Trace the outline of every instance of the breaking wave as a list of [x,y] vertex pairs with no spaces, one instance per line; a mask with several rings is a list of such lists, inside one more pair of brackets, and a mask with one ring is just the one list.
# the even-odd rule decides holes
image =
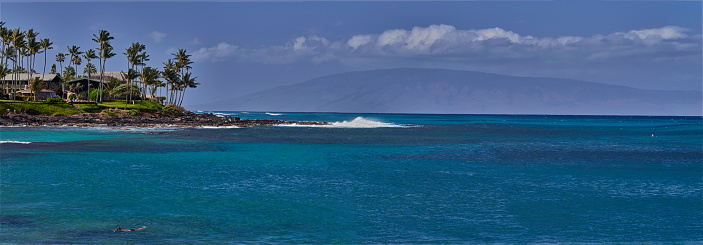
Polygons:
[[0,141],[0,144],[29,144],[33,142],[14,141]]
[[194,128],[209,129],[225,129],[238,128],[242,128],[238,126],[199,126]]
[[369,119],[362,117],[357,117],[351,121],[333,122],[329,125],[296,125],[298,124],[280,125],[281,126],[308,127],[315,127],[336,128],[406,128],[411,126],[406,125],[391,123],[382,122]]
[[267,112],[264,114],[274,116],[279,116],[283,114],[279,113],[273,113]]

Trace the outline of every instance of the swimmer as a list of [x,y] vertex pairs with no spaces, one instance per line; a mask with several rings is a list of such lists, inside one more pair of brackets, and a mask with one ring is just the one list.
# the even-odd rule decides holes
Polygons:
[[144,227],[133,229],[123,229],[119,227],[116,229],[112,231],[114,232],[119,232],[117,231],[125,232],[138,231],[146,229],[146,226],[142,226]]

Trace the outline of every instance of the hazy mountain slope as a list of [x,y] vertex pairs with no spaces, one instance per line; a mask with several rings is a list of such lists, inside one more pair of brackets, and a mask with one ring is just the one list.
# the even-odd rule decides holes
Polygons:
[[592,114],[607,115],[611,114],[638,115],[701,115],[701,92],[693,91],[663,91],[647,90],[564,79],[516,77],[477,72],[434,69],[389,69],[344,73],[321,77],[290,86],[280,87],[207,105],[194,106],[195,109],[243,111],[345,112],[392,113],[446,113],[469,114]]

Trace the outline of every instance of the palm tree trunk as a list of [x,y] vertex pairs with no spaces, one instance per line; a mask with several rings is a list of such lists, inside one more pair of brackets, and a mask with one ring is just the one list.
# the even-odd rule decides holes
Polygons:
[[[67,99],[67,97],[65,91],[65,83],[68,81],[64,81],[61,83],[62,87],[62,97],[66,97],[63,99]],[[58,73],[62,74],[63,72],[62,66],[62,62],[58,62],[60,63],[60,72]]]
[[45,58],[44,67],[42,75],[42,80],[46,79],[45,78],[44,76],[45,76],[46,65],[47,61],[46,63],[47,59],[47,52],[46,48],[44,52],[45,54]]
[[[98,94],[96,94],[96,100],[98,103],[102,102],[102,85],[104,80],[103,79],[103,74],[102,59],[99,59],[100,73],[100,78],[99,83]],[[101,52],[101,57],[102,55],[102,50]]]
[[[106,59],[103,59],[101,63],[101,81],[105,80],[104,79],[104,77],[105,67]],[[105,85],[101,82],[100,84],[100,88],[99,92],[100,96],[100,101],[102,104],[103,98],[103,90],[105,89]]]
[[[88,71],[88,88],[87,92],[88,90],[87,98],[88,96],[88,101],[91,101],[90,96],[90,91],[91,75],[91,70],[93,70],[89,68]],[[89,60],[86,62],[90,64]]]

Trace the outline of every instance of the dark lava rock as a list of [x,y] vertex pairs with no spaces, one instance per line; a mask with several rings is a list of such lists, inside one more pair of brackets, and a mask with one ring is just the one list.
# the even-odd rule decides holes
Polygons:
[[115,117],[103,116],[96,113],[84,113],[75,115],[63,116],[51,116],[19,114],[9,114],[0,116],[0,125],[5,126],[121,126],[144,127],[194,127],[209,126],[213,127],[232,126],[242,127],[261,126],[268,126],[284,124],[313,125],[325,125],[329,124],[325,122],[303,121],[260,120],[241,119],[237,117],[219,117],[213,114],[198,114],[186,111],[183,115],[176,117],[162,115],[152,116],[135,116]]

